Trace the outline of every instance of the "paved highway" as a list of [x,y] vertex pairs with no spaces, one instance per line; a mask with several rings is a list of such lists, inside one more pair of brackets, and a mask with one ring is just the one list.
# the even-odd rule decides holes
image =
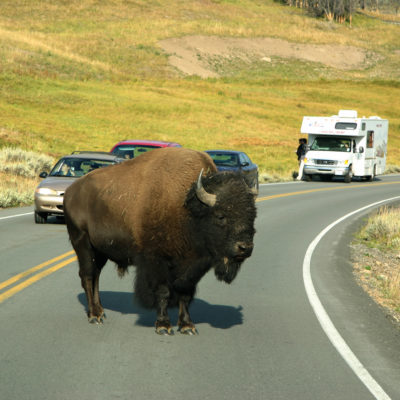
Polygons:
[[[139,308],[132,296],[134,270],[121,280],[111,262],[104,268],[100,282],[101,296],[108,318],[102,326],[88,324],[85,312],[86,302],[79,280],[77,264],[62,220],[52,218],[47,225],[34,225],[31,207],[0,210],[0,394],[1,399],[149,399],[266,399],[277,400],[400,399],[400,333],[355,283],[352,276],[348,245],[352,234],[369,212],[384,204],[400,203],[400,175],[380,177],[373,182],[302,182],[262,185],[260,189],[254,253],[244,264],[236,280],[230,285],[218,282],[211,271],[201,281],[190,312],[200,334],[195,338],[177,333],[170,338],[154,334],[154,313]],[[176,311],[170,315],[176,321]]]

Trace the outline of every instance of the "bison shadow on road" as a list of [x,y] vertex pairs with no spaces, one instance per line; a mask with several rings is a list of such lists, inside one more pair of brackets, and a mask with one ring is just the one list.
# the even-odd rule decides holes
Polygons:
[[[227,329],[243,323],[243,319],[242,306],[235,307],[231,306],[210,304],[203,300],[195,298],[190,307],[190,314],[194,323],[197,325],[206,323],[215,328],[223,329]],[[155,311],[150,311],[145,309],[139,305],[131,292],[124,292],[102,291],[100,293],[102,304],[107,315],[107,310],[117,312],[124,314],[136,314],[138,318],[135,325],[150,327],[154,326],[156,315]],[[178,316],[177,309],[168,309],[172,324],[176,324]],[[78,299],[87,311],[87,303],[85,294],[83,292],[78,295]]]

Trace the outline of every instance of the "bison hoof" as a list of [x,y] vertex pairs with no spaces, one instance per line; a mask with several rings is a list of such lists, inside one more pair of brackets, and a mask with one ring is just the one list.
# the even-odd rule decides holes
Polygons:
[[182,334],[191,335],[198,335],[198,331],[197,330],[194,326],[182,326],[184,327],[179,327],[178,331]]
[[156,328],[156,333],[160,335],[170,336],[174,335],[174,331],[173,331],[172,327],[165,327],[161,326]]
[[100,316],[89,316],[88,321],[92,324],[103,324],[104,320],[106,317],[106,315],[104,314]]

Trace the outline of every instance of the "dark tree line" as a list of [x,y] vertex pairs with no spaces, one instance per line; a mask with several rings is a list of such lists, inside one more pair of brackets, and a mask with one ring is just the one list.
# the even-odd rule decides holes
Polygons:
[[368,10],[378,12],[382,9],[389,9],[396,13],[399,13],[400,0],[277,0],[290,6],[307,9],[313,16],[325,18],[330,21],[334,20],[340,23],[347,21],[351,23],[353,14],[355,13],[356,9]]

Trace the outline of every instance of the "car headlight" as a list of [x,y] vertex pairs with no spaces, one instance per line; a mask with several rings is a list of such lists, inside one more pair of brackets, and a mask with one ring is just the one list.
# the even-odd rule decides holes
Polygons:
[[344,161],[339,161],[338,164],[340,166],[348,166],[349,164],[349,160],[342,160]]
[[49,188],[45,188],[45,187],[43,188],[37,188],[36,191],[37,194],[46,195],[57,195],[57,191]]
[[313,164],[314,164],[314,159],[304,158],[304,163]]

